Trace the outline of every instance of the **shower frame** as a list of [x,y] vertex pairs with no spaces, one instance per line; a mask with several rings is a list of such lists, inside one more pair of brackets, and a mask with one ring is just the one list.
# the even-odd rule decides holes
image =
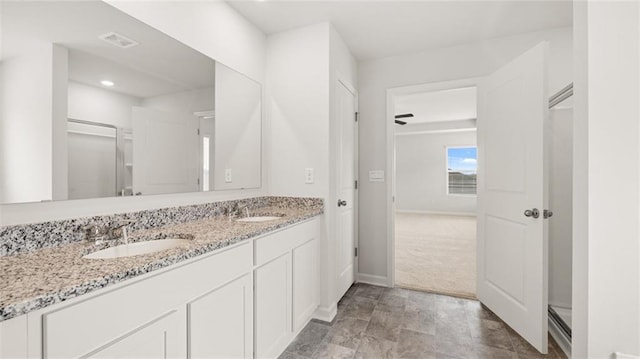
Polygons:
[[114,129],[116,133],[115,136],[116,141],[115,152],[115,156],[116,162],[114,170],[115,172],[116,184],[114,190],[114,196],[123,196],[126,194],[125,181],[124,177],[126,169],[125,168],[125,150],[124,152],[125,144],[124,145],[125,138],[125,129],[111,124],[84,120],[72,118],[68,118],[67,121],[72,123]]

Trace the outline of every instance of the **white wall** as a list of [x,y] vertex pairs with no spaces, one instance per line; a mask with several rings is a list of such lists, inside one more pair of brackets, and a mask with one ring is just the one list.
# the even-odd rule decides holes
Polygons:
[[[335,223],[333,202],[335,198],[335,136],[331,135],[336,129],[332,114],[336,112],[335,95],[339,79],[357,87],[356,62],[342,39],[329,23],[322,23],[276,34],[269,36],[267,50],[267,99],[265,105],[269,118],[270,127],[268,131],[269,151],[269,195],[313,196],[324,198],[327,204],[325,208],[325,230],[324,239],[321,243],[321,315],[328,315],[335,310],[336,295],[335,286]],[[305,184],[305,168],[314,168],[314,184]]]
[[[468,78],[488,75],[505,63],[542,41],[550,41],[549,91],[553,93],[571,82],[572,54],[572,34],[570,28],[559,29],[519,35],[449,48],[363,62],[359,63],[359,71],[358,75],[360,94],[360,177],[364,179],[370,170],[386,170],[388,178],[386,144],[386,90],[390,88]],[[387,220],[386,216],[387,196],[387,185],[382,182],[370,182],[362,180],[360,191],[360,209],[359,223],[361,255],[359,262],[359,268],[361,273],[383,277],[387,277]]]
[[3,126],[0,142],[1,149],[0,171],[3,175],[3,186],[0,190],[0,203],[9,202],[35,202],[51,200],[53,195],[52,186],[52,137],[53,99],[52,95],[53,81],[53,45],[45,43],[25,44],[30,49],[20,56],[2,60],[0,69],[2,73],[0,118]]
[[223,1],[169,1],[165,2],[143,1],[106,0],[104,1],[212,58],[262,83],[265,77],[265,64],[264,60],[266,45],[266,36],[254,25]]
[[[109,3],[129,14],[154,27],[230,67],[247,75],[260,83],[264,83],[266,38],[264,34],[224,2],[145,2],[111,1]],[[102,199],[6,205],[0,205],[0,225],[27,223],[83,216],[106,214],[189,204],[204,203],[212,201],[261,195],[266,193],[264,185],[261,189],[253,190],[179,194],[121,198],[106,198]],[[42,144],[46,143],[52,137],[42,135]],[[50,153],[50,152],[36,152],[41,154]]]
[[[268,39],[267,54],[267,98],[266,109],[270,119],[269,142],[269,193],[273,195],[285,195],[326,197],[329,193],[329,31],[328,22],[271,35]],[[315,168],[315,179],[313,184],[305,184],[305,168]]]
[[571,309],[572,273],[572,196],[573,140],[573,108],[560,104],[549,110],[550,118],[549,151],[550,155],[549,176],[549,207],[554,213],[548,224],[549,232],[549,304]]
[[132,125],[132,107],[141,105],[141,98],[135,97],[96,87],[82,84],[77,82],[69,81],[68,88],[68,118],[87,121],[109,124],[123,128],[131,129]]
[[[216,70],[215,122],[214,161],[214,189],[218,190],[238,188],[255,188],[260,186],[261,172],[261,124],[260,120],[261,110],[261,89],[259,84],[232,70],[225,66],[217,65]],[[231,175],[231,182],[227,181],[226,174],[229,170]]]
[[636,2],[574,2],[575,58],[574,120],[573,275],[573,304],[572,353],[575,358],[611,358],[614,351],[640,356],[640,125],[638,120],[640,113],[640,4]]
[[[67,126],[68,100],[68,60],[69,54],[68,49],[62,46],[53,44],[52,69],[52,132],[51,134],[53,139],[60,138],[66,138]],[[52,145],[52,200],[66,200],[68,197],[68,158],[66,141],[59,141],[53,140]]]
[[[269,118],[268,141],[268,183],[270,195],[321,197],[328,202],[330,190],[329,144],[330,98],[329,90],[330,56],[330,26],[327,22],[276,34],[269,36],[267,43],[267,63],[266,98],[265,109]],[[334,251],[332,230],[334,221],[331,213],[327,211],[320,246],[321,283],[320,288],[320,306],[326,316],[331,316],[335,302],[334,298],[335,274],[333,256]],[[314,184],[305,184],[305,168],[314,168]]]
[[174,93],[152,97],[142,99],[141,106],[144,107],[161,111],[193,115],[194,112],[206,111],[210,111],[214,110],[215,104],[215,97],[214,86],[206,88]]
[[464,195],[447,195],[447,165],[446,146],[476,146],[476,131],[470,131],[466,132],[441,133],[406,135],[396,135],[396,211],[403,211],[433,213],[446,213],[475,215],[476,207],[476,196]]

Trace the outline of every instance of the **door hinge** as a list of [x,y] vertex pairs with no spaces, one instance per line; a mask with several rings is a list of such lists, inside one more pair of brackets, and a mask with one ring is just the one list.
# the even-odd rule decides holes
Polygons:
[[200,129],[197,129],[197,135],[200,135]]
[[355,112],[355,122],[358,122],[359,112]]
[[355,189],[358,189],[358,182],[359,181],[355,180]]
[[358,255],[358,249],[359,248],[355,247],[355,257],[359,256]]
[[197,179],[197,184],[200,185],[200,178]]

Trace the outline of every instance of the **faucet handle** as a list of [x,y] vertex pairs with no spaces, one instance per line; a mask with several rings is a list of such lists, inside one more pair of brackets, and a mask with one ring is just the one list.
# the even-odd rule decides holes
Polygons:
[[126,220],[121,220],[117,222],[112,223],[110,227],[112,229],[118,229],[129,225],[137,222],[136,220],[124,219]]
[[94,224],[90,224],[90,225],[83,227],[84,233],[85,231],[85,236],[86,240],[93,241],[98,241],[106,238],[109,232],[109,229],[105,226],[101,226]]
[[82,228],[87,234],[92,235],[100,235],[104,234],[107,230],[107,226],[101,226],[94,224],[90,224]]
[[127,226],[136,222],[135,220],[123,220],[114,223],[113,222],[109,228],[109,236],[111,240],[116,239],[122,237],[124,238],[126,244],[127,241],[128,243],[127,234]]

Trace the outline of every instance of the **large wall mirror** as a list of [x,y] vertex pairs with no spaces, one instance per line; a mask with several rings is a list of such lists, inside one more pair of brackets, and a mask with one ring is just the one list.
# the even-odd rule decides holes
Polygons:
[[1,2],[0,105],[0,203],[13,203],[254,188],[261,187],[261,89],[260,84],[101,1],[53,1],[31,2]]

